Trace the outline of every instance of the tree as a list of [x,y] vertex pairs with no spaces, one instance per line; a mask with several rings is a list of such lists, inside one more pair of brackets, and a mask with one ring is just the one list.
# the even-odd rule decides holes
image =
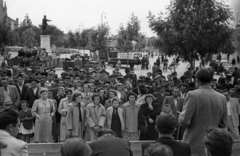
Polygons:
[[233,53],[234,49],[232,43],[232,30],[230,27],[229,21],[232,17],[232,14],[229,8],[223,1],[219,2],[218,0],[173,0],[168,8],[167,7],[168,12],[166,16],[161,13],[159,17],[156,17],[149,12],[149,25],[152,30],[156,32],[160,39],[161,47],[167,55],[179,55],[186,61],[190,62],[192,68],[194,68],[195,61],[198,57],[203,58],[210,55],[216,54],[220,52],[227,53]]
[[133,46],[132,42],[136,42],[135,48],[138,50],[145,48],[146,44],[146,39],[145,35],[141,34],[140,31],[141,27],[140,25],[140,21],[137,16],[133,13],[130,15],[130,19],[127,23],[127,25],[125,28],[123,24],[120,24],[118,32],[117,45],[118,49],[119,49],[122,51],[128,52],[133,50]]
[[4,43],[6,46],[9,42],[8,37],[8,34],[10,30],[4,23],[2,24],[0,24],[0,43]]
[[9,31],[8,35],[9,45],[10,45],[14,46],[19,44],[20,40],[19,33],[17,31],[13,30],[14,31]]
[[75,38],[74,33],[71,31],[69,31],[68,34],[68,43],[70,48],[76,48],[77,46],[77,42]]
[[32,28],[31,28],[27,29],[27,30],[23,32],[22,38],[24,42],[23,43],[24,45],[28,47],[32,47],[38,44],[37,43],[37,42],[34,37],[35,37],[36,34],[34,32]]
[[94,48],[91,50],[95,51],[98,50],[99,52],[100,58],[106,58],[107,56],[107,40],[109,33],[110,30],[108,25],[106,24],[102,24],[104,25],[99,25],[96,29],[92,29],[89,33],[90,33],[90,43],[92,48]]
[[20,23],[20,27],[25,27],[30,28],[32,26],[32,22],[27,13],[23,21],[23,22]]

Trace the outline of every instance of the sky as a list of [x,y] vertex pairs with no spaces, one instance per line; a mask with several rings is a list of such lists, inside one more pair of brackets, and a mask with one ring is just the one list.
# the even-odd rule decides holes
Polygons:
[[[149,37],[155,35],[148,26],[148,21],[147,17],[150,10],[153,14],[158,15],[161,11],[166,12],[166,6],[170,4],[170,0],[7,0],[8,15],[13,19],[19,18],[19,21],[22,22],[27,13],[35,26],[41,24],[43,16],[46,15],[48,19],[53,20],[48,23],[59,27],[62,31],[66,32],[70,30],[74,31],[78,29],[82,30],[88,28],[94,27],[101,23],[101,17],[103,17],[103,23],[107,22],[110,27],[111,34],[117,34],[117,30],[122,22],[125,26],[129,19],[130,15],[134,12],[138,17],[141,22],[141,32],[145,34]],[[227,0],[234,12],[235,17],[239,11],[239,21],[240,19],[240,0]]]

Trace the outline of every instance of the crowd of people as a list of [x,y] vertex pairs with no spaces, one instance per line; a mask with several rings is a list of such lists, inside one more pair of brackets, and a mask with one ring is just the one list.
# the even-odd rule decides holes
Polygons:
[[[71,151],[66,151],[76,146],[80,149],[85,149],[86,156],[97,151],[107,147],[107,143],[102,140],[97,141],[100,137],[115,136],[109,147],[115,142],[121,142],[120,140],[134,141],[141,140],[157,140],[160,144],[149,145],[149,144],[142,145],[144,153],[151,155],[157,151],[168,151],[169,155],[190,155],[197,156],[204,155],[206,146],[208,153],[213,152],[212,156],[217,155],[212,139],[219,139],[217,136],[215,138],[211,135],[219,135],[223,134],[222,138],[230,146],[222,148],[230,153],[233,141],[239,139],[239,121],[240,109],[239,102],[240,80],[239,71],[236,66],[234,73],[225,77],[222,75],[218,81],[212,77],[215,75],[211,68],[204,68],[193,71],[189,68],[179,79],[176,71],[164,77],[158,58],[152,68],[153,72],[148,72],[146,76],[137,76],[131,68],[125,68],[125,75],[122,75],[118,68],[113,71],[113,73],[109,73],[104,69],[97,67],[90,73],[81,68],[70,68],[66,71],[62,72],[61,77],[58,77],[54,69],[47,70],[37,66],[30,78],[21,70],[12,80],[13,82],[9,83],[9,77],[4,73],[0,73],[0,78],[1,84],[0,89],[0,141],[5,141],[8,146],[9,142],[1,138],[3,137],[11,138],[7,134],[21,138],[24,142],[17,141],[23,147],[26,154],[24,141],[29,143],[33,143],[65,142],[61,151],[63,155],[70,156]],[[129,154],[132,155],[129,142],[123,142]],[[90,148],[78,137],[87,141],[91,141]],[[11,149],[7,147],[2,152],[11,152]],[[213,127],[207,134],[206,127]],[[182,144],[174,140],[182,140]],[[235,77],[232,84],[231,77]],[[222,142],[221,137],[220,139],[215,142]],[[204,138],[205,145],[201,143]],[[162,64],[166,62],[164,57]],[[219,143],[220,147],[224,145]],[[109,151],[114,152],[110,148]]]

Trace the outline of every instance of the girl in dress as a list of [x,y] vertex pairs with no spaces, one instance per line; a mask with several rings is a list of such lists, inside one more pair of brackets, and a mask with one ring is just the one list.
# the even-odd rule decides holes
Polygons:
[[34,133],[34,127],[33,120],[34,118],[31,113],[31,109],[27,107],[29,106],[28,105],[27,101],[20,101],[20,105],[22,109],[19,114],[20,114],[20,121],[21,121],[19,133],[22,134],[21,137],[22,140],[28,143],[30,143],[31,134]]
[[119,99],[116,97],[112,99],[112,106],[107,109],[106,114],[106,127],[113,130],[117,135],[117,137],[122,138],[122,132],[123,132],[125,128],[124,125],[123,116],[123,112],[122,108],[119,107]]

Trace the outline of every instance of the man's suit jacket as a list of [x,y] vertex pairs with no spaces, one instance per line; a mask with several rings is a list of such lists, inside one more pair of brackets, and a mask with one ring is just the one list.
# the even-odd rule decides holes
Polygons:
[[126,140],[119,138],[111,136],[106,136],[106,137],[94,142],[90,143],[89,146],[91,147],[92,151],[92,156],[133,156],[133,154],[130,147],[130,142]]
[[[8,85],[8,87],[11,99],[14,105],[16,106],[18,105],[20,100],[20,96],[17,90],[16,86],[12,85]],[[4,87],[0,87],[0,104],[3,104],[4,98],[4,89],[5,89]]]
[[28,156],[27,143],[26,143],[21,140],[17,139],[9,134],[9,133],[3,130],[0,130],[0,139],[3,143],[7,144],[7,148],[6,148],[2,150],[1,149],[2,155],[3,156]]
[[[158,138],[157,142],[158,142],[165,145],[169,146],[172,150],[173,152],[173,156],[191,156],[191,149],[189,144],[180,142],[181,141],[176,141],[169,137],[162,137]],[[144,143],[141,145],[142,149],[142,154],[143,156],[146,150],[150,145],[150,143]]]
[[29,104],[29,108],[32,108],[33,104],[35,100],[40,98],[40,89],[41,88],[37,87],[37,91],[35,95],[33,89],[34,88],[28,88],[26,94],[25,95],[25,99]]
[[179,115],[177,112],[177,111],[181,112],[183,107],[183,101],[185,101],[181,98],[178,98],[177,101],[177,106],[175,105],[174,98],[173,96],[166,96],[163,101],[162,110],[163,112],[163,109],[164,105],[169,104],[171,108],[172,112],[172,113],[176,118],[177,120]]
[[20,89],[18,85],[16,85],[16,87],[20,96],[20,100],[24,100],[25,99],[25,95],[28,88],[26,85],[23,85],[22,88],[22,92],[20,92]]
[[155,102],[158,106],[158,111],[160,111],[161,113],[162,109],[163,101],[165,97],[171,95],[169,93],[165,92],[164,93],[162,97],[162,94],[159,92],[155,92],[157,93],[154,93],[155,98],[156,96],[156,101]]
[[200,154],[204,153],[204,144],[202,144],[202,140],[204,137],[206,133],[205,131],[208,126],[214,127],[225,128],[227,125],[227,113],[226,98],[221,94],[212,89],[212,88],[209,83],[206,85],[200,86],[199,89],[192,91],[188,92],[187,96],[184,100],[184,104],[182,113],[179,116],[179,122],[181,125],[186,127],[183,138],[183,142],[191,144],[190,145],[192,150],[192,154]]
[[231,115],[232,120],[234,127],[238,127],[239,125],[239,121],[240,109],[239,102],[237,98],[230,98]]

